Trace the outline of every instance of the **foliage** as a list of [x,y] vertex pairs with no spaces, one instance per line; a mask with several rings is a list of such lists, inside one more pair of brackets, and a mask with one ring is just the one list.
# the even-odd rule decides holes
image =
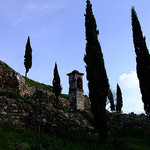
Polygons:
[[58,100],[59,94],[60,94],[62,89],[60,81],[59,72],[58,74],[57,64],[55,63],[54,71],[53,75],[54,73],[53,83],[52,81],[53,85],[53,92],[55,93],[56,99],[56,107],[59,103],[59,98]]
[[105,141],[107,133],[106,126],[106,114],[105,110],[106,104],[106,100],[109,86],[108,81],[108,80],[104,64],[103,54],[102,53],[100,44],[98,40],[98,36],[99,32],[97,29],[96,21],[92,11],[92,6],[89,0],[87,0],[86,12],[85,17],[86,39],[87,40],[86,47],[86,53],[84,57],[84,60],[86,64],[86,68],[88,84],[89,92],[89,97],[91,101],[91,110],[94,116],[95,123],[95,127],[98,129],[101,136],[99,137],[101,138],[100,140],[101,142]]
[[46,85],[42,83],[40,83],[36,81],[32,80],[28,78],[25,78],[25,79],[29,84],[34,86],[40,88],[49,92],[54,92],[52,90],[52,86]]
[[108,91],[108,98],[110,102],[110,107],[112,112],[115,111],[115,107],[113,94],[110,88]]
[[93,134],[88,134],[88,132],[86,131],[78,131],[78,132],[68,129],[69,130],[60,129],[54,132],[41,132],[41,137],[42,138],[38,139],[39,134],[38,132],[33,130],[25,131],[13,128],[9,126],[4,125],[0,125],[0,149],[3,150],[13,150],[11,149],[20,150],[39,150],[37,149],[46,150],[51,150],[49,149],[56,150],[106,150],[104,149],[113,150],[149,150],[150,148],[149,140],[150,136],[150,132],[149,130],[139,129],[129,129],[121,130],[117,133],[116,134],[108,135],[108,139],[106,143],[103,148],[103,146],[99,145],[99,141],[98,137]]
[[39,136],[37,131],[25,131],[17,130],[11,127],[2,125],[4,126],[0,126],[0,149],[11,150],[17,148],[19,148],[19,150],[23,149],[24,145],[30,150],[30,149],[34,150],[34,149],[38,150],[39,149],[46,150],[50,149],[55,150],[78,150],[76,149],[82,150],[93,149],[95,150],[99,148],[98,139],[98,138],[92,135],[88,135],[88,133],[81,131],[77,132],[69,129],[67,130],[61,129],[61,128],[57,130],[54,132],[41,132],[40,139],[38,139],[38,135]]
[[136,65],[137,75],[139,80],[142,97],[142,100],[144,104],[144,107],[146,114],[150,116],[150,82],[150,57],[149,52],[146,45],[146,40],[144,36],[143,38],[143,34],[141,28],[140,23],[139,21],[136,13],[134,7],[132,9],[132,21],[133,39],[135,49],[136,57],[137,67]]
[[26,69],[25,76],[26,78],[27,76],[27,74],[29,70],[32,66],[32,49],[30,43],[30,38],[28,35],[28,37],[25,50],[24,61],[24,65]]
[[61,92],[60,97],[61,97],[67,100],[69,100],[69,98],[68,94],[62,94]]
[[[41,83],[38,82],[30,79],[29,78],[25,78],[25,79],[29,84],[39,88],[47,91],[53,93],[53,91],[52,86]],[[61,97],[67,100],[68,100],[68,94],[62,94],[61,92],[60,97]]]
[[116,100],[116,110],[119,114],[120,113],[123,105],[122,98],[122,93],[120,88],[118,84],[117,83],[117,87]]
[[0,91],[0,96],[6,96],[8,98],[17,99],[21,99],[25,101],[26,102],[28,102],[28,99],[25,97],[20,96],[20,94],[15,93],[8,91]]

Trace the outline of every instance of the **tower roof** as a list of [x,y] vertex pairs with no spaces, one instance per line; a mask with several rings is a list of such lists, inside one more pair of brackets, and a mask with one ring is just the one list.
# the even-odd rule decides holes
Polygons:
[[67,74],[69,76],[73,74],[78,74],[82,76],[85,74],[78,72],[80,71],[74,70],[73,71]]

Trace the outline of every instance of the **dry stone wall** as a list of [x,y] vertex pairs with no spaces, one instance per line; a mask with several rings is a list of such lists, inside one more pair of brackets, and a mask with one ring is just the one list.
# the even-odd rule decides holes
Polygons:
[[0,62],[0,89],[4,91],[11,91],[17,93],[19,93],[19,91],[18,84],[19,86],[18,80],[16,76],[15,71],[7,65],[1,61]]
[[[23,76],[16,72],[7,65],[1,61],[0,62],[0,91],[8,91],[19,94],[23,97],[27,97],[26,101],[23,100],[23,98],[17,99],[19,98],[8,98],[4,96],[0,96],[0,123],[5,123],[23,128],[38,128],[39,123],[43,129],[51,130],[59,126],[76,128],[87,128],[91,126],[91,124],[88,119],[93,117],[92,116],[90,112],[76,112],[72,113],[70,112],[66,112],[66,113],[61,110],[56,109],[53,104],[55,103],[55,95],[52,93],[36,87],[32,85],[25,81],[25,79]],[[68,100],[61,98],[60,99],[60,103],[59,105],[60,109],[69,108],[69,104]]]
[[[1,61],[0,62],[0,90],[3,91],[8,91],[20,94],[23,97],[27,97],[27,98],[36,100],[41,99],[47,102],[48,101],[52,103],[53,105],[55,102],[55,95],[52,93],[34,86],[28,83],[23,76],[18,73],[11,68],[6,64]],[[69,105],[68,100],[61,98],[60,99],[60,107],[70,108],[69,107]]]
[[27,102],[22,101],[24,100],[18,99],[12,99],[1,96],[0,99],[0,123],[5,123],[11,125],[13,125],[23,129],[30,128],[38,128],[40,124],[42,129],[47,130],[52,130],[60,126],[70,128],[70,127],[74,129],[85,128],[91,128],[91,124],[89,121],[89,117],[92,118],[92,117],[91,113],[85,112],[75,112],[77,113],[66,112],[66,113],[60,110],[56,110],[50,102],[47,102],[39,100],[33,101],[35,100],[30,100]]

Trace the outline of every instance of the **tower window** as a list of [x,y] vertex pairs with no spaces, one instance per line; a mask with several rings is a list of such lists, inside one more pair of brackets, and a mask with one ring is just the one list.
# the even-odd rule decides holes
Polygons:
[[82,79],[79,77],[78,76],[77,83],[77,88],[81,90],[83,90],[82,85]]

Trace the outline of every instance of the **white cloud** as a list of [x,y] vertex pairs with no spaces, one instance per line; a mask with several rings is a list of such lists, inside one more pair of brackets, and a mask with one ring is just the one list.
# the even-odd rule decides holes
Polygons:
[[131,73],[127,74],[125,74],[125,73],[120,76],[119,78],[120,86],[125,89],[135,89],[139,88],[139,81],[137,77],[137,75],[135,71],[131,71]]
[[119,77],[119,84],[121,88],[123,99],[123,112],[128,113],[132,112],[137,113],[142,113],[144,112],[142,98],[141,100],[141,95],[139,85],[139,81],[137,75],[138,74],[134,71],[132,71],[128,74],[124,73]]
[[138,114],[140,113],[144,113],[143,104],[142,99],[141,101],[141,96],[140,91],[136,90],[135,91],[137,92],[133,92],[130,90],[126,91],[123,91],[123,112],[128,113],[133,112]]

